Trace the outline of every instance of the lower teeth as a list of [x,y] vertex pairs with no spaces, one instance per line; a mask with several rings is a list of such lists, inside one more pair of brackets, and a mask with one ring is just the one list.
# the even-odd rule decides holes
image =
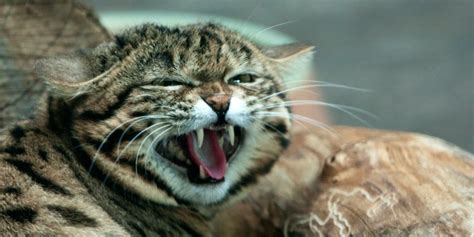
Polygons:
[[203,167],[201,166],[199,166],[199,175],[201,179],[205,179],[207,176]]

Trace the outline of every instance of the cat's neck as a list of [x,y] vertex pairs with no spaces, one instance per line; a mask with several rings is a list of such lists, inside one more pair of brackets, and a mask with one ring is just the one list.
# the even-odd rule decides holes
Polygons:
[[87,188],[92,196],[97,200],[97,204],[108,213],[117,222],[132,231],[148,233],[159,233],[162,231],[170,233],[174,236],[182,236],[185,234],[194,233],[198,235],[204,235],[209,232],[208,222],[207,218],[196,210],[185,206],[168,206],[152,202],[144,199],[133,193],[126,190],[119,185],[113,182],[102,182],[96,177],[98,174],[86,169],[83,164],[77,161],[82,157],[76,157],[76,160],[72,162],[71,167],[77,172],[78,176]]

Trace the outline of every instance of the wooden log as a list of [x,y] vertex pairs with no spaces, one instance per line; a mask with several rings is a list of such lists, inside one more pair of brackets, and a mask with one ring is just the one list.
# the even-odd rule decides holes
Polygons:
[[269,176],[261,177],[260,184],[251,190],[248,197],[228,207],[217,215],[214,220],[217,236],[257,236],[358,236],[470,236],[474,231],[474,159],[473,155],[439,139],[419,134],[375,130],[345,127],[335,127],[333,132],[322,130],[305,131],[301,129],[294,132],[294,138],[289,150],[283,155]]

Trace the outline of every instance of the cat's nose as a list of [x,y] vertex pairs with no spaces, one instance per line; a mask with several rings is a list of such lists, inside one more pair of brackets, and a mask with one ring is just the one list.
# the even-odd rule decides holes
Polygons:
[[216,94],[205,97],[203,97],[203,99],[214,111],[217,115],[218,119],[217,123],[224,123],[225,121],[225,116],[229,107],[230,101],[230,96],[226,94]]

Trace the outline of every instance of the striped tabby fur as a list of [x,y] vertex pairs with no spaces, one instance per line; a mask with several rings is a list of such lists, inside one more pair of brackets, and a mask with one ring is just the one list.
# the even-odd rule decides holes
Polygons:
[[[94,49],[81,51],[67,57],[50,59],[38,64],[38,73],[51,86],[33,120],[19,123],[9,130],[2,142],[0,150],[0,233],[9,235],[124,236],[210,236],[211,230],[208,223],[220,206],[242,195],[269,171],[289,142],[290,114],[286,107],[277,105],[285,100],[285,94],[274,94],[283,90],[282,82],[297,62],[310,56],[311,47],[296,45],[276,47],[262,47],[221,26],[213,24],[200,24],[171,28],[149,24],[130,29],[115,37],[115,41],[105,43]],[[158,158],[154,152],[156,143],[213,124],[217,117],[203,100],[207,95],[229,95],[230,101],[226,117],[226,123],[241,127],[245,135],[235,157],[229,162],[224,182],[197,184],[189,181],[185,174],[171,165],[169,160]],[[251,80],[232,80],[239,75],[251,75]],[[161,151],[167,154],[181,152],[177,150]],[[260,111],[270,111],[275,114],[265,114]]]

